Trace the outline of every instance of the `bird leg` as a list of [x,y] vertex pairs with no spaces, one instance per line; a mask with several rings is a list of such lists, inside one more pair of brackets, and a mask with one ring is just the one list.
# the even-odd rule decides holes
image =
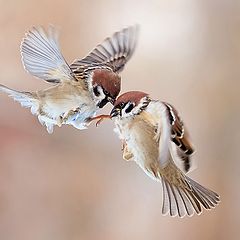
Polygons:
[[106,115],[102,114],[103,115],[99,115],[88,119],[88,121],[89,125],[92,121],[97,120],[96,124],[96,128],[104,119],[111,119],[111,116],[110,115]]

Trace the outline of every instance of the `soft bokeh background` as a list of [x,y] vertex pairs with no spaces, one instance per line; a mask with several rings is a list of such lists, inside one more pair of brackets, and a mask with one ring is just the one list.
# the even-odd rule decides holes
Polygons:
[[[123,90],[143,90],[150,93],[153,98],[158,98],[169,102],[176,106],[189,129],[197,151],[194,157],[198,169],[190,174],[194,179],[218,192],[221,196],[222,203],[211,212],[205,211],[202,215],[184,219],[165,217],[161,215],[162,198],[161,193],[161,185],[151,180],[132,162],[125,162],[121,157],[120,143],[112,130],[114,125],[109,121],[105,121],[98,129],[91,125],[90,130],[81,132],[68,126],[57,128],[50,136],[28,109],[22,108],[5,95],[0,93],[0,240],[67,240],[88,239],[108,240],[136,239],[140,240],[175,239],[239,239],[240,213],[240,194],[239,190],[240,172],[239,146],[240,60],[240,2],[232,0],[199,1],[187,0],[150,0],[146,1],[134,0],[113,1],[109,0],[96,1],[84,0],[54,1],[0,0],[0,82],[13,88],[25,90],[33,90],[48,87],[46,83],[31,76],[24,71],[20,60],[19,47],[21,39],[26,31],[34,25],[47,25],[51,23],[61,28],[60,42],[64,55],[69,62],[86,55],[93,47],[115,31],[132,24],[139,23],[141,27],[141,35],[136,53],[123,72]],[[104,112],[110,111],[110,105]]]

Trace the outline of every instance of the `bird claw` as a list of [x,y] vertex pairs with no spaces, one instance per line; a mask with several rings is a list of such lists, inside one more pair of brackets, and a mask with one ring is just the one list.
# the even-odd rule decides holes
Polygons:
[[109,115],[98,115],[100,116],[93,117],[88,120],[89,125],[92,121],[97,120],[96,125],[97,128],[99,124],[105,119],[111,119],[111,116]]
[[104,120],[104,118],[100,118],[96,123],[96,125],[95,123],[96,127],[98,127],[100,123]]

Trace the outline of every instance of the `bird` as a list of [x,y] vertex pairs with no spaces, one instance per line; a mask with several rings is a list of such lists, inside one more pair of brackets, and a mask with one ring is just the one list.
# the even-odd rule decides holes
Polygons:
[[122,149],[123,153],[123,159],[130,161],[135,161],[146,174],[155,181],[161,182],[162,186],[163,197],[162,214],[166,215],[183,217],[201,214],[203,208],[208,209],[212,209],[219,203],[220,199],[219,195],[213,191],[204,187],[186,175],[191,169],[191,159],[194,152],[194,149],[190,141],[188,132],[185,127],[184,124],[177,111],[171,104],[158,100],[154,100],[146,93],[139,91],[129,91],[119,96],[116,100],[109,117],[114,121],[115,126],[114,130],[122,141],[123,145]]
[[25,70],[36,78],[41,78],[52,85],[48,88],[32,92],[26,91],[18,91],[0,84],[0,91],[7,93],[12,98],[24,107],[31,109],[32,114],[37,116],[40,123],[46,126],[48,133],[52,133],[54,126],[61,126],[65,124],[71,125],[78,129],[86,129],[100,108],[102,108],[109,102],[113,104],[121,89],[121,78],[119,74],[124,68],[125,64],[130,60],[135,50],[137,43],[139,26],[135,25],[125,28],[115,33],[110,37],[106,38],[102,43],[98,45],[84,58],[74,60],[69,66],[61,52],[58,40],[58,30],[54,26],[50,25],[46,31],[42,26],[34,27],[26,33],[21,43],[20,49],[22,62]]

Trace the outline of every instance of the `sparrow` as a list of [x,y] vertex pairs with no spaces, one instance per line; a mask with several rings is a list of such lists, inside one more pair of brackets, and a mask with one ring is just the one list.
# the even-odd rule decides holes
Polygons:
[[31,109],[32,114],[37,116],[40,123],[46,126],[48,133],[52,133],[55,125],[60,126],[63,124],[68,124],[73,126],[78,129],[86,129],[96,114],[98,110],[104,107],[109,102],[113,104],[120,91],[121,85],[121,78],[119,74],[132,56],[136,48],[138,36],[138,25],[125,28],[109,37],[96,47],[84,58],[74,60],[72,64],[68,65],[61,52],[58,40],[58,31],[53,26],[49,26],[48,31],[41,27],[34,27],[28,31],[22,41],[20,48],[23,66],[27,72],[36,77],[42,79],[51,84],[51,87],[46,89],[32,92],[24,91],[17,91],[9,88],[0,84],[0,90],[6,93],[24,107]]
[[154,180],[162,183],[163,195],[163,202],[162,211],[163,215],[170,214],[170,216],[176,216],[183,217],[186,215],[191,216],[195,213],[199,215],[202,211],[202,207],[206,209],[212,209],[219,203],[220,199],[218,194],[204,187],[187,176],[186,173],[189,172],[191,165],[191,157],[194,152],[193,147],[189,139],[188,133],[176,109],[168,103],[151,99],[148,94],[138,91],[130,91],[119,96],[115,102],[109,117],[114,120],[116,132],[123,143],[123,159],[130,161],[135,161],[146,174]]

